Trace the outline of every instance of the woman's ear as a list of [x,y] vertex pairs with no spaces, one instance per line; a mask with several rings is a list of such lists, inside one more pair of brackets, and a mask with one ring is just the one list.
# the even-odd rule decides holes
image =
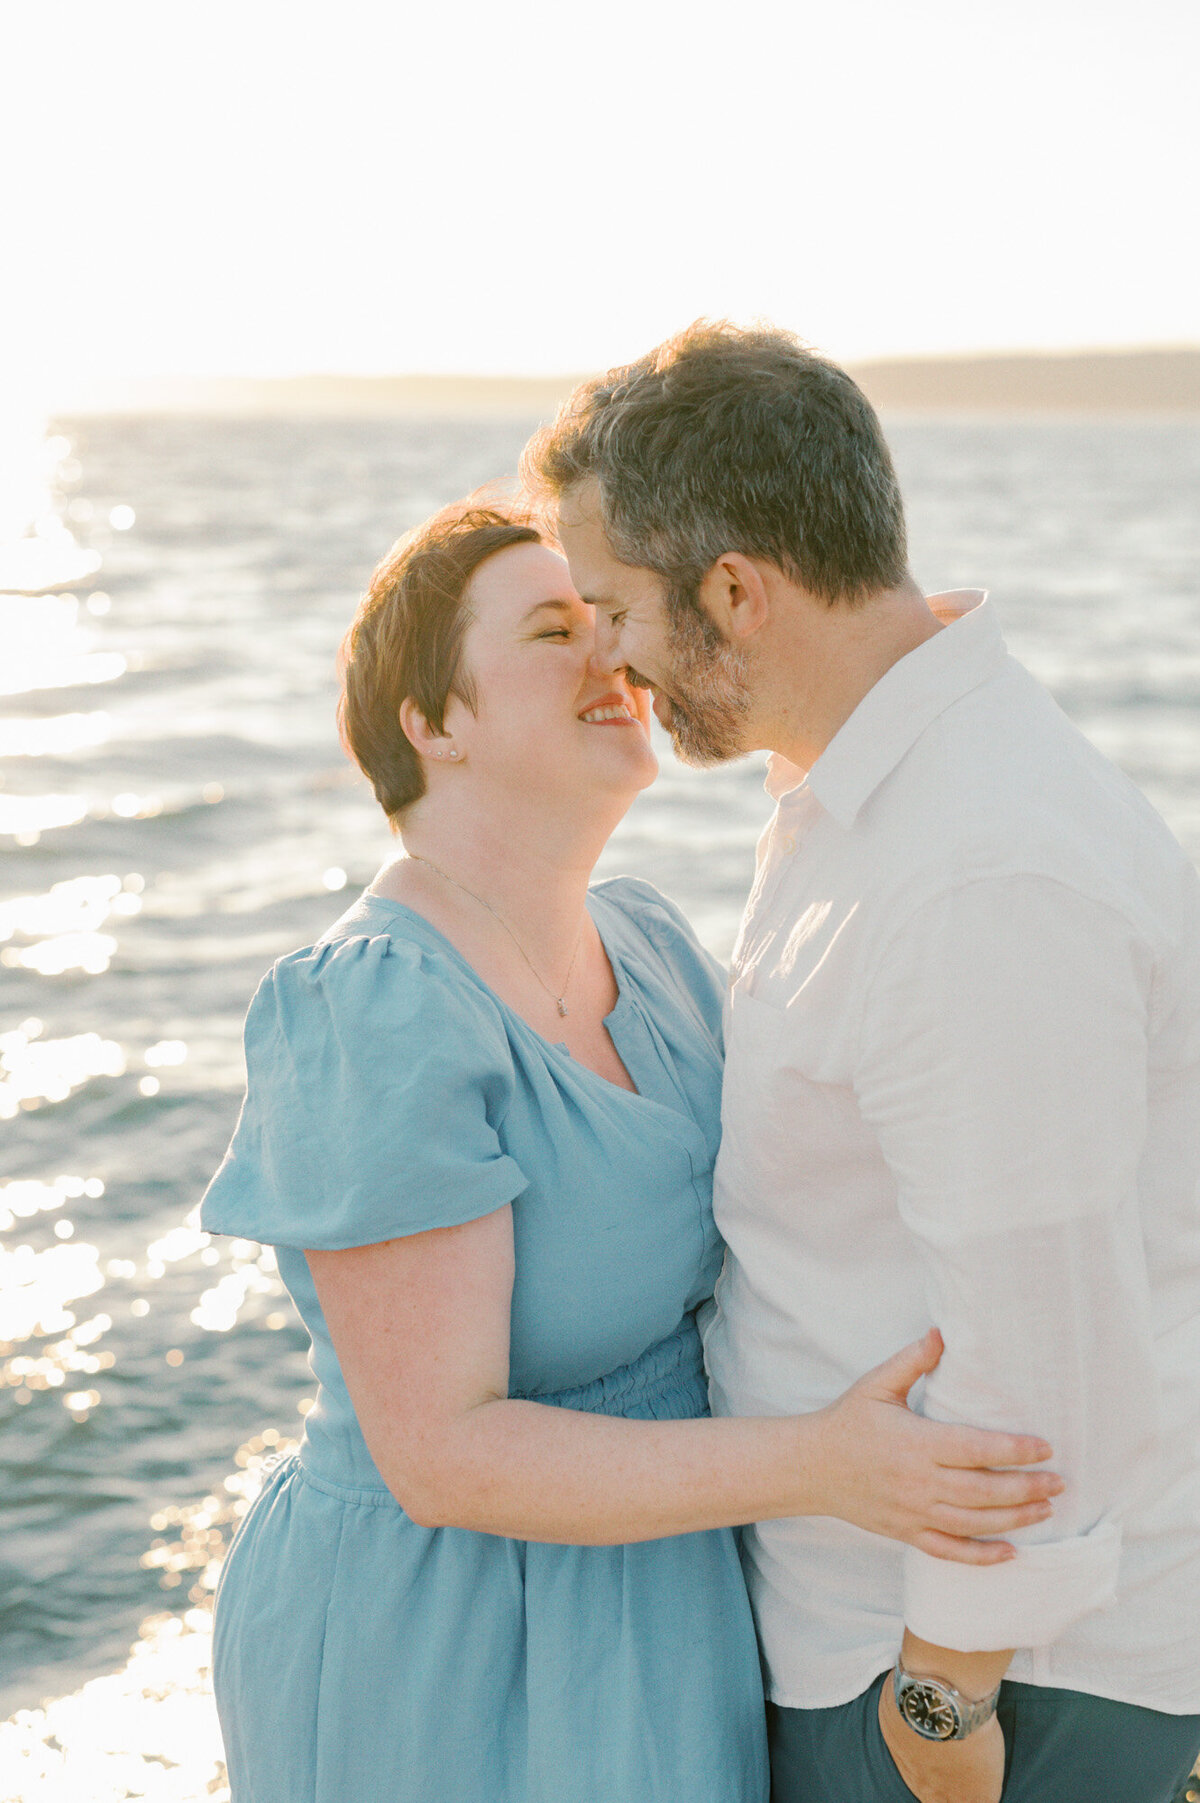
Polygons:
[[440,735],[434,733],[421,710],[411,698],[406,698],[401,704],[399,711],[399,724],[407,739],[421,757],[434,756]]
[[453,745],[452,736],[443,731],[439,733],[433,729],[420,709],[411,698],[406,698],[399,708],[399,723],[409,741],[422,759],[457,760],[460,756],[459,750]]

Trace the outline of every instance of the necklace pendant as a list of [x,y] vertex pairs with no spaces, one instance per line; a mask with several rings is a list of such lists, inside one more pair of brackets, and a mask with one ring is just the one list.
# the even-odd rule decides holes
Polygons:
[[563,997],[556,998],[558,1012],[561,1017],[567,1017],[569,1010]]

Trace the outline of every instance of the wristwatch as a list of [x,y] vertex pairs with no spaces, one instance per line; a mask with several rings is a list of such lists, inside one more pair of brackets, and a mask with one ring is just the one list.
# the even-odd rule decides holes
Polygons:
[[967,1698],[951,1685],[937,1678],[909,1674],[898,1661],[893,1673],[893,1692],[900,1715],[909,1727],[924,1738],[937,1741],[957,1741],[965,1739],[988,1721],[995,1711],[1000,1691],[999,1684],[991,1694],[976,1702]]

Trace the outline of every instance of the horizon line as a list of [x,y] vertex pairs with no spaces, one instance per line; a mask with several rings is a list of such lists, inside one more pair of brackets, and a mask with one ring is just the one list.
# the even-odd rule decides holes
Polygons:
[[[589,373],[346,372],[314,370],[288,374],[166,374],[84,379],[43,398],[43,416],[160,414],[235,416],[395,416],[518,417],[554,410]],[[843,365],[879,410],[1053,411],[1200,412],[1200,343],[920,354],[850,360]]]
[[[437,380],[552,382],[585,380],[607,368],[620,368],[619,364],[545,370],[494,370],[475,368],[420,369],[400,368],[347,369],[334,366],[269,371],[228,368],[217,371],[198,371],[179,368],[136,373],[108,372],[79,377],[79,385],[147,384],[161,382],[344,380],[348,381]],[[840,358],[802,339],[803,347],[848,369],[887,364],[1061,358],[1200,353],[1200,336],[1194,339],[1103,342],[1071,345],[991,346],[968,349],[917,351],[882,351]]]

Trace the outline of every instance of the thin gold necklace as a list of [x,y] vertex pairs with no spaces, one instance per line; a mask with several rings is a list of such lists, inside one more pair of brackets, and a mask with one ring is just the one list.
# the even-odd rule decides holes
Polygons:
[[410,859],[424,864],[447,882],[472,898],[485,908],[498,922],[509,936],[540,985],[555,1002],[560,1016],[565,1017],[569,1012],[565,997],[582,939],[585,921],[581,923],[564,982],[562,994],[556,994],[553,988],[546,983],[528,956],[516,935],[500,913],[484,898],[468,888],[428,859],[410,851],[405,854]]

